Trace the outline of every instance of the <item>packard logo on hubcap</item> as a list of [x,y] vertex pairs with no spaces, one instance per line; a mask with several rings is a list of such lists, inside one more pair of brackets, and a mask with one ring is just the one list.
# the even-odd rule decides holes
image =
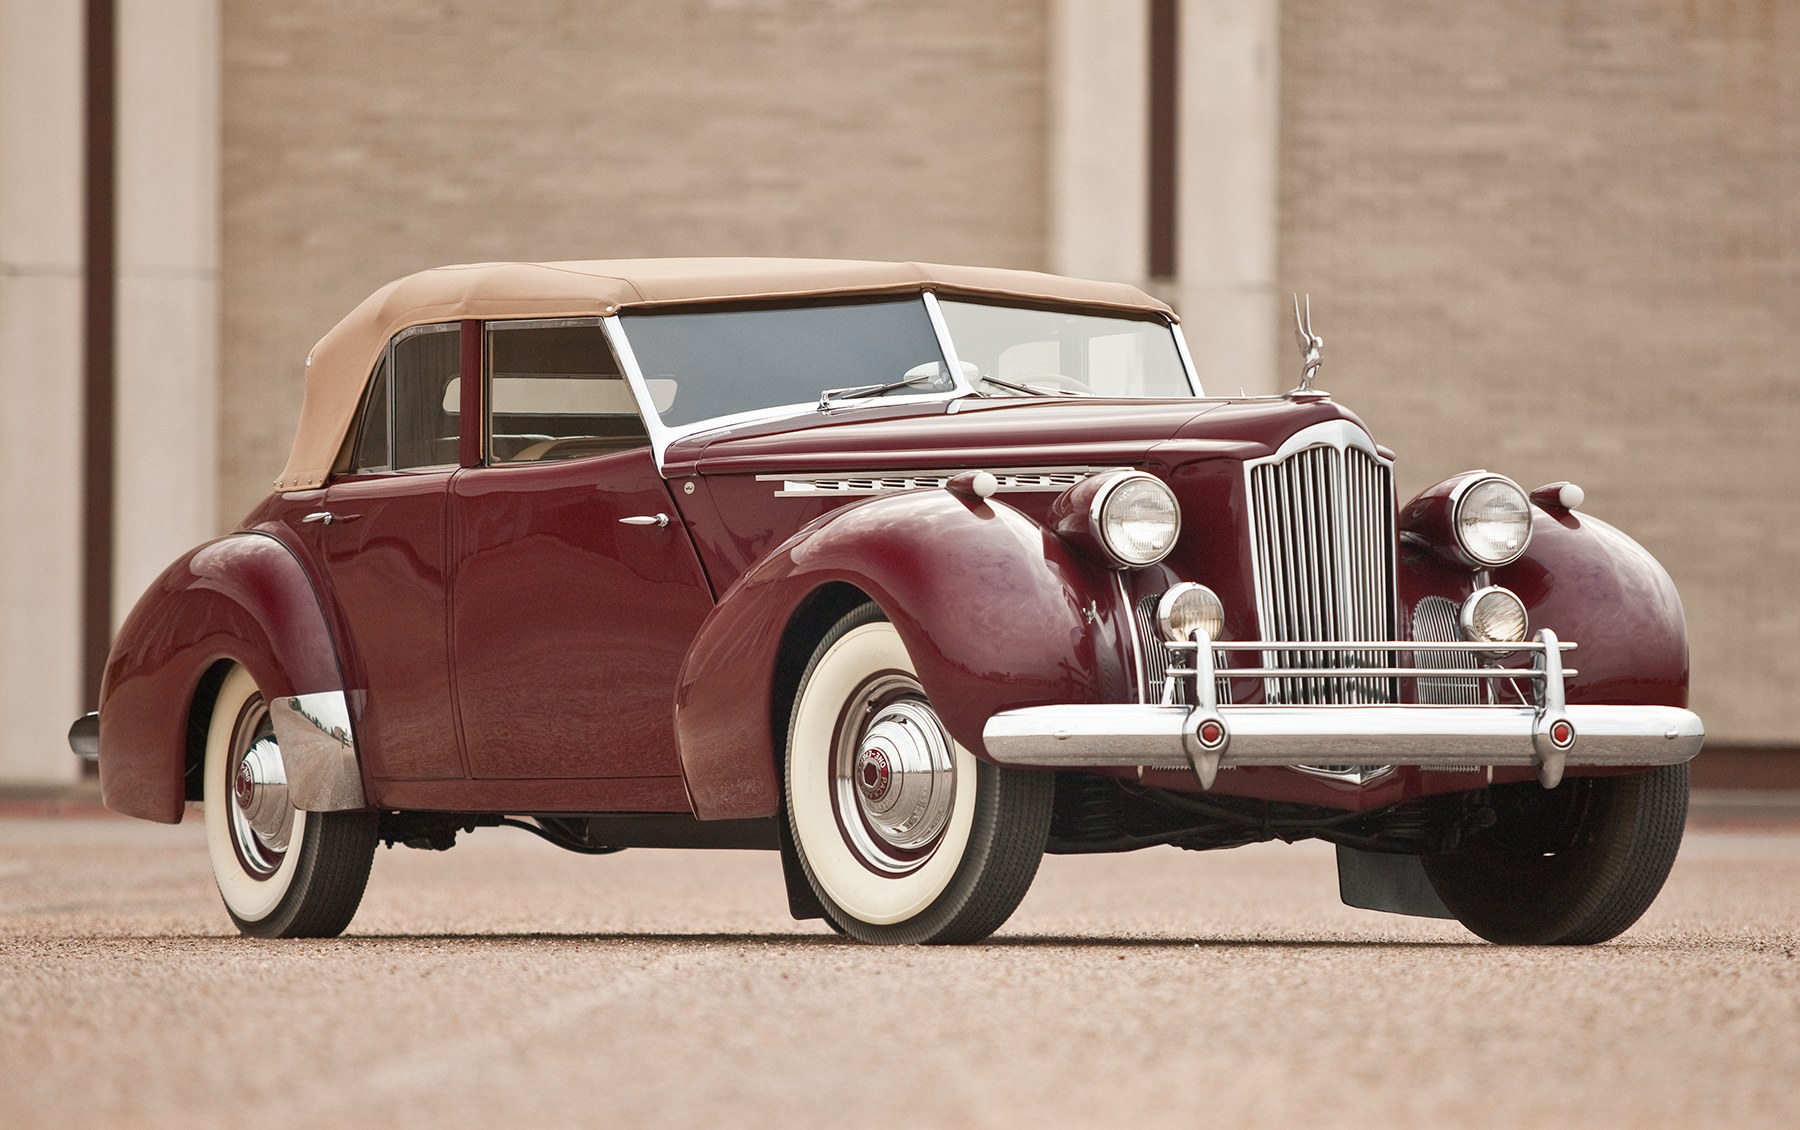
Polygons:
[[864,749],[860,757],[857,774],[859,786],[865,798],[871,802],[878,802],[884,798],[891,786],[891,772],[887,755],[878,748]]

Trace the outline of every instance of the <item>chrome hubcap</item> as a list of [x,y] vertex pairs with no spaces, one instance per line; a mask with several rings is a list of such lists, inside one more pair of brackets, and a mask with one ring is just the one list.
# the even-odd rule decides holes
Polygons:
[[277,870],[290,841],[295,812],[290,802],[284,764],[279,747],[273,736],[265,735],[255,740],[238,759],[232,774],[229,805],[232,834],[242,862],[253,875],[265,876]]
[[875,680],[860,694],[846,718],[834,766],[834,792],[840,823],[849,842],[864,862],[878,871],[897,874],[912,870],[928,858],[949,822],[955,794],[955,764],[953,744],[939,719],[910,676],[892,675]]

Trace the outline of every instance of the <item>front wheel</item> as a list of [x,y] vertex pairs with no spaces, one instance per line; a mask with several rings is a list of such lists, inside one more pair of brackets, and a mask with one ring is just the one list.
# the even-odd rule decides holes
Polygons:
[[297,810],[289,803],[284,763],[265,699],[247,669],[234,666],[222,684],[209,725],[204,764],[203,805],[209,853],[217,885],[230,917],[244,935],[263,937],[332,937],[346,929],[362,898],[377,842],[378,813],[361,811],[310,813]]
[[899,635],[874,604],[867,604],[845,615],[820,642],[804,675],[790,720],[785,767],[786,810],[795,850],[808,881],[836,929],[862,941],[881,943],[948,944],[978,941],[1001,926],[1026,895],[1041,860],[1050,822],[1054,788],[1053,776],[1005,769],[979,761],[950,736],[924,692]]
[[1441,900],[1466,927],[1491,942],[1519,944],[1597,944],[1622,934],[1649,908],[1664,884],[1680,846],[1688,807],[1689,767],[1685,764],[1660,767],[1634,776],[1565,779],[1558,789],[1546,790],[1534,783],[1503,785],[1492,790],[1497,823],[1456,852],[1423,859],[1427,875]]

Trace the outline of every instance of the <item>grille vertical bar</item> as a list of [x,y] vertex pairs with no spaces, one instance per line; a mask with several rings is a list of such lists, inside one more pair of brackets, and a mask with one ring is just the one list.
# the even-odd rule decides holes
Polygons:
[[[1250,465],[1250,531],[1255,542],[1256,580],[1263,638],[1275,641],[1374,641],[1395,639],[1395,538],[1392,473],[1388,464],[1359,446],[1322,443],[1295,452],[1283,459]],[[1301,677],[1266,679],[1265,696],[1270,703],[1365,703],[1397,701],[1398,683],[1393,679],[1313,679]],[[1346,667],[1391,665],[1395,657],[1375,654],[1295,649],[1264,653],[1266,667]]]

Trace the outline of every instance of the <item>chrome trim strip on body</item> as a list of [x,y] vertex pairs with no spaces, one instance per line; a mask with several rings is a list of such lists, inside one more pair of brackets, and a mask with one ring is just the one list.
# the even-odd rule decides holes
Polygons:
[[[774,497],[859,496],[922,488],[941,488],[951,479],[976,468],[906,471],[848,471],[757,475],[757,481],[782,483]],[[997,493],[1060,492],[1094,474],[1119,469],[1110,467],[1055,466],[990,470],[998,482]]]
[[291,802],[298,810],[324,812],[366,808],[348,699],[341,690],[272,698],[269,702],[270,718],[281,752]]
[[[1540,711],[1531,707],[1438,707],[1357,704],[1340,706],[1218,706],[1216,712],[1229,728],[1228,744],[1220,759],[1220,768],[1251,765],[1296,767],[1310,763],[1371,766],[1427,766],[1449,769],[1540,765],[1536,744]],[[992,759],[1001,765],[1064,768],[1117,767],[1188,768],[1189,707],[1154,705],[1086,704],[1027,708],[995,714],[984,727],[983,742]],[[1652,766],[1682,763],[1698,754],[1705,736],[1700,718],[1690,711],[1670,707],[1573,705],[1562,712],[1580,736],[1562,760],[1566,766]]]

